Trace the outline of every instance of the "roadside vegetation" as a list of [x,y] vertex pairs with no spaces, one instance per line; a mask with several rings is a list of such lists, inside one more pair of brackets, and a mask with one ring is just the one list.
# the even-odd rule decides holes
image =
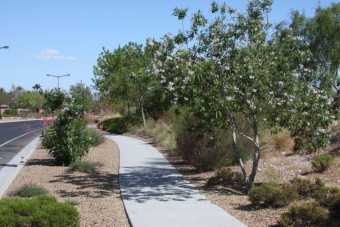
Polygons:
[[[310,181],[298,178],[290,182],[282,183],[274,168],[269,166],[273,171],[267,170],[269,182],[256,182],[256,178],[262,158],[279,155],[308,155],[312,157],[311,164],[315,173],[326,172],[335,165],[336,153],[328,152],[339,148],[339,128],[337,122],[339,118],[339,52],[338,40],[340,4],[334,3],[327,8],[318,8],[314,17],[308,18],[302,13],[293,10],[290,19],[272,27],[267,19],[270,12],[272,0],[255,0],[248,3],[247,11],[243,13],[224,4],[211,3],[210,8],[214,19],[210,20],[200,12],[193,14],[191,21],[187,20],[188,9],[174,9],[173,14],[183,25],[178,34],[166,34],[161,41],[148,39],[144,46],[134,43],[129,43],[112,51],[106,49],[100,54],[94,70],[94,82],[102,99],[112,103],[121,116],[117,118],[107,119],[99,125],[103,129],[117,134],[130,133],[153,139],[159,145],[167,149],[170,154],[179,156],[194,166],[200,171],[216,170],[216,175],[208,181],[207,186],[233,187],[248,195],[253,206],[283,207],[293,204],[278,223],[283,226],[312,226],[325,225],[332,219],[337,218],[332,207],[338,207],[331,201],[336,201],[339,195],[338,188],[327,188],[320,180]],[[311,217],[311,210],[320,212],[319,216]],[[229,168],[236,165],[240,167],[239,171]],[[187,22],[189,29],[184,29]]]
[[16,190],[13,194],[13,196],[24,197],[31,197],[35,196],[48,194],[48,190],[40,186],[32,184],[25,184]]
[[[335,220],[339,222],[339,206],[340,196],[339,187],[328,187],[319,179],[310,180],[299,178],[282,182],[274,167],[269,165],[266,170],[268,181],[257,182],[257,174],[262,171],[259,167],[264,159],[271,156],[308,156],[313,170],[303,174],[301,168],[299,175],[313,173],[326,174],[335,166],[339,169],[338,156],[340,144],[340,83],[339,70],[340,66],[339,27],[340,3],[333,3],[327,8],[317,8],[314,16],[309,18],[299,11],[292,11],[291,18],[273,26],[268,19],[272,4],[272,0],[254,0],[248,2],[247,10],[243,13],[224,4],[210,3],[211,15],[206,17],[200,10],[188,20],[189,8],[174,8],[173,15],[180,21],[181,29],[177,34],[166,34],[161,40],[149,39],[143,44],[130,42],[111,51],[105,48],[99,55],[94,71],[93,81],[98,92],[94,97],[90,88],[78,83],[70,88],[69,95],[58,89],[43,91],[40,85],[36,84],[31,91],[26,91],[19,86],[8,92],[0,88],[0,107],[7,104],[10,108],[4,112],[4,116],[21,115],[15,110],[21,107],[32,111],[43,107],[46,113],[57,117],[44,131],[41,137],[43,146],[47,148],[57,165],[70,165],[75,171],[93,172],[98,164],[82,162],[91,147],[103,143],[103,135],[98,131],[87,128],[90,120],[103,130],[117,134],[129,133],[149,138],[167,150],[171,156],[178,156],[202,172],[216,171],[214,176],[207,181],[207,188],[221,187],[232,188],[249,197],[252,207],[276,209],[289,207],[277,224],[284,226],[324,226]],[[115,116],[91,119],[84,113],[101,113],[105,112]],[[233,166],[239,166],[238,172]]]
[[56,197],[49,195],[42,195],[29,198],[5,198],[0,200],[0,225],[3,226],[75,226],[80,226],[80,217],[79,213],[75,207],[67,203],[62,203],[57,201]]

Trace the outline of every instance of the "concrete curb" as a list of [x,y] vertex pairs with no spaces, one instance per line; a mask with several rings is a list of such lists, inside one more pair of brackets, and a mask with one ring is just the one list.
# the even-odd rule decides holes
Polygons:
[[34,139],[21,150],[9,163],[0,170],[0,198],[2,197],[11,183],[15,178],[16,176],[25,164],[36,148],[39,141],[40,141],[40,137],[37,137]]
[[40,121],[43,119],[9,119],[11,120],[6,119],[4,120],[0,120],[0,124],[3,123],[10,123],[14,122],[29,121]]

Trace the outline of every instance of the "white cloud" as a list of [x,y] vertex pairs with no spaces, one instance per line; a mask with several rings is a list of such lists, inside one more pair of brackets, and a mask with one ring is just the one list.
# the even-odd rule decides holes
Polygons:
[[62,54],[59,50],[53,49],[45,49],[41,51],[40,52],[40,53],[34,56],[36,57],[36,58],[48,60],[52,59],[63,60],[75,60],[75,58],[71,56],[66,56],[62,55]]

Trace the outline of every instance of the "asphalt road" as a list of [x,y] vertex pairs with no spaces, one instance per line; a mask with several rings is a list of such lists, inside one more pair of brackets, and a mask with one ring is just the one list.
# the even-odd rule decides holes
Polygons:
[[40,120],[31,120],[29,121],[24,121],[8,122],[0,123],[0,170],[4,166],[11,165],[10,161],[18,152],[35,138],[41,135],[42,130],[43,126],[43,122]]

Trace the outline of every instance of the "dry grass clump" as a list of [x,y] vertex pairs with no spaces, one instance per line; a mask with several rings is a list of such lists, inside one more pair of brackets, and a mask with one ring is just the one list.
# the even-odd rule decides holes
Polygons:
[[265,144],[262,148],[263,152],[267,154],[271,153],[284,152],[291,152],[294,145],[294,141],[290,135],[290,133],[287,129],[283,129],[283,130],[275,134],[269,133],[271,132],[266,132],[263,140]]
[[144,135],[149,137],[154,138],[155,142],[159,144],[171,152],[175,151],[177,147],[176,142],[176,132],[173,128],[173,125],[163,120],[154,121],[149,119],[147,122],[147,126],[146,127],[136,129],[131,132],[134,133],[141,135]]

